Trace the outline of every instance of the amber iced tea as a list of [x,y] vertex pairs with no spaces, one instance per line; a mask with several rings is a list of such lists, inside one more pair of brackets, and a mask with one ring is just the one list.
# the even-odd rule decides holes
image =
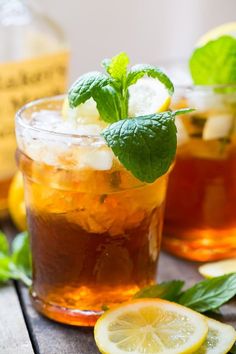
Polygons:
[[[167,182],[167,174],[161,177],[151,184],[146,184],[139,181],[120,165],[109,149],[99,137],[89,137],[49,132],[38,129],[41,123],[34,112],[44,109],[44,114],[40,116],[47,129],[58,123],[62,100],[55,100],[28,107],[17,119],[18,163],[24,175],[28,223],[32,241],[33,263],[33,281],[32,298],[36,308],[50,318],[66,323],[80,325],[93,325],[104,306],[109,306],[127,300],[140,288],[155,281],[160,244],[164,204]],[[62,131],[71,129],[66,121]]]
[[235,113],[236,93],[217,93],[211,88],[197,88],[193,89],[186,89],[177,100],[179,106],[196,106],[197,111],[181,117],[177,123],[180,143],[177,152],[176,164],[170,177],[168,190],[163,244],[166,249],[175,254],[190,259],[204,261],[236,256],[236,140]]

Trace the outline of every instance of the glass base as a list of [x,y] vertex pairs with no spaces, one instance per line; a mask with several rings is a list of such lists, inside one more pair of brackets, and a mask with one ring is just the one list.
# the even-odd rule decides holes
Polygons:
[[103,311],[96,311],[84,310],[74,309],[63,307],[53,304],[45,302],[41,299],[37,297],[36,293],[31,293],[31,298],[34,308],[39,312],[48,318],[57,322],[58,322],[70,325],[91,327],[94,326],[99,317],[103,314]]
[[218,235],[218,237],[213,240],[210,238],[202,238],[198,237],[194,238],[189,237],[181,238],[171,237],[164,235],[162,241],[162,246],[164,250],[178,257],[183,258],[188,260],[204,262],[208,261],[212,261],[230,258],[236,257],[236,237],[231,237],[229,238]]

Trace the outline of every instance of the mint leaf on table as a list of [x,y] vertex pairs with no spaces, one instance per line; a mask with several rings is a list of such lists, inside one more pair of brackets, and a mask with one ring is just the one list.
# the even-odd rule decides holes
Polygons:
[[[5,282],[11,279],[16,280],[20,280],[28,286],[32,285],[31,284],[31,254],[29,246],[29,237],[27,232],[22,233],[16,236],[12,244],[12,252],[10,255],[9,248],[9,244],[7,240],[5,235],[0,231],[0,249],[1,247],[0,254],[0,282]],[[2,250],[6,250],[4,254]]]
[[189,62],[190,70],[194,84],[199,85],[207,85],[236,84],[236,39],[230,36],[222,36],[217,39],[210,41],[203,46],[196,49],[193,53],[191,57]]
[[18,269],[28,276],[31,276],[32,262],[30,249],[29,238],[28,232],[22,232],[16,237],[15,238],[12,243],[12,260]]
[[7,239],[4,233],[0,231],[0,257],[2,253],[2,255],[8,255],[9,253],[9,244]]
[[196,284],[182,293],[178,300],[178,303],[199,312],[204,312],[213,310],[218,308],[228,301],[236,295],[236,273],[233,273],[205,280],[204,280]]
[[138,64],[133,66],[132,66],[127,75],[127,86],[129,86],[134,84],[140,79],[146,75],[153,78],[158,79],[167,89],[171,96],[174,92],[174,88],[173,84],[166,74],[158,68],[152,65],[146,64]]
[[144,288],[137,292],[134,296],[134,298],[158,298],[165,299],[171,301],[175,301],[180,293],[183,287],[185,282],[181,280],[171,280],[173,281],[164,282],[147,287]]
[[0,282],[4,282],[8,281],[11,277],[12,272],[11,271],[10,267],[11,263],[11,261],[10,257],[0,255]]
[[109,146],[122,164],[137,178],[142,181],[152,183],[160,176],[167,172],[174,158],[176,150],[176,128],[174,122],[174,118],[177,113],[169,111],[166,112],[128,119],[121,120],[108,126],[102,133],[103,136]]

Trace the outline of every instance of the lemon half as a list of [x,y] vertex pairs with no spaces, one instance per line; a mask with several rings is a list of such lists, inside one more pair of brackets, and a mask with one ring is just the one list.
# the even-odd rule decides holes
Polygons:
[[201,315],[183,306],[167,301],[159,299],[141,299],[125,303],[104,313],[97,322],[94,329],[96,343],[100,351],[107,354],[121,354],[128,353],[139,354],[148,353],[169,354],[192,353],[198,349],[206,339],[208,328],[206,319]]

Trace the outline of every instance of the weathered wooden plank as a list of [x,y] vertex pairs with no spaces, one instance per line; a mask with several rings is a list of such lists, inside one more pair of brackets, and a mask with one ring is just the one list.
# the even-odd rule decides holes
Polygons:
[[[31,335],[31,339],[38,354],[94,354],[98,354],[99,353],[94,342],[93,335],[93,329],[73,327],[59,324],[45,318],[38,314],[32,307],[28,293],[28,289],[21,285],[18,286],[18,287],[24,312]],[[162,281],[174,279],[185,279],[187,286],[189,286],[202,279],[197,270],[198,263],[192,262],[188,262],[176,258],[168,254],[162,253],[160,258],[158,276],[158,280]],[[236,329],[236,302],[235,300],[222,308],[223,316],[219,316],[219,320],[232,324]],[[5,352],[8,354],[18,354],[18,350],[17,352]],[[8,233],[12,233],[13,230],[8,228]],[[4,352],[0,351],[1,354],[6,354]],[[20,352],[19,353],[24,354],[24,352]]]
[[18,297],[15,289],[13,285],[9,285],[0,287],[0,354],[32,354],[34,353],[22,312]]
[[31,332],[31,336],[36,348],[39,348],[39,354],[88,354],[95,354],[99,353],[96,347],[93,337],[93,329],[91,328],[74,327],[60,324],[49,320],[38,314],[32,307],[28,293],[28,289],[21,284],[20,289],[24,309],[28,320],[28,324]]
[[[33,338],[36,346],[38,346],[40,354],[68,354],[86,354],[99,353],[95,345],[93,338],[93,330],[91,329],[71,327],[58,324],[46,319],[41,316],[32,308],[28,294],[28,290],[21,285],[20,289],[22,296],[22,301],[24,304],[25,311],[32,333]],[[159,264],[159,281],[174,279],[184,279],[189,286],[197,281],[201,280],[201,276],[197,273],[197,263],[184,261],[173,257],[167,254],[162,253]],[[217,316],[220,320],[234,325],[236,329],[236,301],[232,301],[231,303],[223,307],[222,310],[223,316]]]

